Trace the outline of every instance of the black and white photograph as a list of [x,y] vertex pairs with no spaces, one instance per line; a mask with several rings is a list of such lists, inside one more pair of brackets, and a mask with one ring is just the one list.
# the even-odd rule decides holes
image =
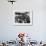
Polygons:
[[14,21],[15,25],[17,25],[24,26],[22,25],[27,26],[29,25],[30,27],[32,24],[32,11],[26,10],[23,11],[21,10],[22,11],[18,10],[14,12]]

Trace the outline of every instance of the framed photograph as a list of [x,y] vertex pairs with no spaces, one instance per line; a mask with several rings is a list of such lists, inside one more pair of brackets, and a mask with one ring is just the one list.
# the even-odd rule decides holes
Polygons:
[[33,21],[33,15],[32,10],[16,10],[12,13],[14,13],[14,25],[19,26],[31,26]]

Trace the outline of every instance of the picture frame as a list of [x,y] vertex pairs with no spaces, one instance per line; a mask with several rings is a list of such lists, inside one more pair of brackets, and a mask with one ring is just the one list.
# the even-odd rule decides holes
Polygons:
[[14,10],[13,14],[14,13],[13,19],[14,17],[13,21],[14,19],[14,25],[17,26],[32,26],[33,22],[33,11],[28,9],[29,10],[25,9],[27,10]]

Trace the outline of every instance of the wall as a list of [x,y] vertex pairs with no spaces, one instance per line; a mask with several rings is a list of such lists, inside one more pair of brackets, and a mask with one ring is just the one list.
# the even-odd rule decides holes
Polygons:
[[[13,6],[13,8],[11,4],[6,1],[8,0],[0,0],[0,40],[8,40],[15,39],[17,36],[18,32],[25,32],[30,34],[32,39],[37,40],[37,41],[44,40],[42,41],[46,40],[46,35],[45,37],[46,33],[46,1],[44,0],[17,0],[17,1]],[[13,17],[12,13],[13,15],[12,10],[20,9],[24,9],[22,8],[26,9],[27,8],[28,9],[29,8],[33,10],[33,25],[31,26],[18,26],[12,25],[12,15]],[[26,5],[26,6],[25,7],[25,5]]]

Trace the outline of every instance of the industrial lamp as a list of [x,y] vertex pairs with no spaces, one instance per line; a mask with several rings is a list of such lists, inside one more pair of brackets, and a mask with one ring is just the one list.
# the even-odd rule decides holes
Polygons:
[[14,0],[8,0],[8,2],[11,2],[12,4],[17,1]]

